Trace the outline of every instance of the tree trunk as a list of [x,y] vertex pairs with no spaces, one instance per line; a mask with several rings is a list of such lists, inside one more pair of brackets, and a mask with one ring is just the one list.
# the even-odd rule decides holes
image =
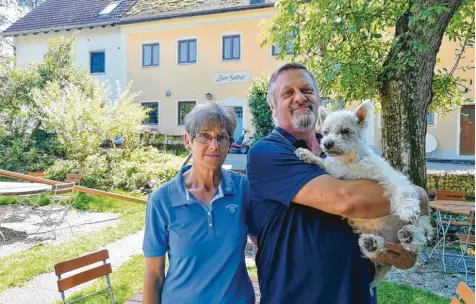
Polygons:
[[[427,129],[426,119],[428,108],[432,101],[432,84],[436,59],[445,31],[450,20],[462,0],[439,1],[435,0],[414,0],[415,5],[422,7],[430,7],[443,4],[449,8],[450,12],[442,12],[436,15],[435,23],[422,22],[409,28],[408,23],[412,13],[409,10],[401,16],[397,23],[395,37],[397,42],[392,47],[384,64],[386,73],[379,91],[382,108],[382,143],[383,157],[396,169],[408,176],[414,184],[426,188],[425,138]],[[410,42],[415,41],[424,43],[429,46],[429,51],[412,51]],[[410,65],[406,64],[404,69],[396,68],[396,64],[402,65],[401,61],[396,60],[402,52],[405,56],[401,59],[412,58],[414,63]]]

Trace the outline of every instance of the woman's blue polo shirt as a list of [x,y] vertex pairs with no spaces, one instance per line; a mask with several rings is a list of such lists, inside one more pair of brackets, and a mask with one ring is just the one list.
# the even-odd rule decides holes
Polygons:
[[168,253],[169,265],[162,292],[162,303],[254,303],[254,290],[246,269],[244,254],[247,238],[246,214],[250,198],[248,182],[246,176],[223,169],[219,188],[209,207],[198,201],[185,190],[182,175],[192,167],[187,165],[173,179],[150,194],[147,205],[145,231],[143,245],[144,257],[159,257]]

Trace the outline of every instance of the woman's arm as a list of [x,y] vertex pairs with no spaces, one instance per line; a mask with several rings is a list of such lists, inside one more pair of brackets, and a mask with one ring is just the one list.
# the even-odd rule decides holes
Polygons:
[[165,280],[165,255],[155,258],[151,258],[145,257],[145,266],[143,298],[142,300],[144,304],[154,304],[161,303],[161,296],[163,284]]

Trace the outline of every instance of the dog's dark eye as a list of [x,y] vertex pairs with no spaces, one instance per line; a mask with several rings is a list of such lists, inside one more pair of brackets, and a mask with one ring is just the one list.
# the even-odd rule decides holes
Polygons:
[[326,130],[322,133],[325,135],[328,135],[329,131],[330,130]]
[[344,135],[349,133],[349,129],[342,129],[341,131],[341,135],[342,133]]

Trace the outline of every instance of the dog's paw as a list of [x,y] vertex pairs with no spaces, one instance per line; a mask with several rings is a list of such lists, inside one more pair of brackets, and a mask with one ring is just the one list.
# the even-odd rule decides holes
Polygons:
[[374,235],[368,234],[362,234],[359,239],[359,245],[362,251],[366,257],[371,258],[372,258],[377,254],[385,251],[384,239],[382,237]]
[[316,157],[310,150],[302,148],[298,148],[295,152],[296,155],[303,161],[310,164],[314,164],[314,160]]
[[407,225],[403,227],[398,231],[398,238],[401,242],[403,244],[408,244],[412,243],[415,237],[415,233],[416,227],[412,225]]
[[396,203],[395,213],[402,221],[413,224],[417,223],[419,221],[420,213],[420,208],[418,199],[414,198],[403,198],[405,199],[399,201],[397,205]]

